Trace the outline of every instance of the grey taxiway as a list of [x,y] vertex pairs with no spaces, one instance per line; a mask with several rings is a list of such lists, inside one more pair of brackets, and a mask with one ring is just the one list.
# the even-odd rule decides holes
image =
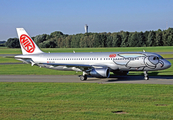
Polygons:
[[150,76],[150,80],[145,80],[144,81],[143,76],[111,76],[111,78],[97,78],[89,77],[87,81],[80,81],[78,76],[76,75],[0,75],[0,82],[61,82],[68,83],[66,82],[86,83],[98,83],[102,84],[113,83],[119,83],[136,84],[173,84],[173,75],[171,76]]

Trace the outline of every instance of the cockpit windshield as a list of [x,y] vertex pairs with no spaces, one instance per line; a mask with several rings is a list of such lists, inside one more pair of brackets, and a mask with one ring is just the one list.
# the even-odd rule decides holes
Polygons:
[[159,55],[160,56],[155,57],[157,56],[153,57],[153,60],[165,59],[163,57]]
[[158,55],[159,60],[160,59],[164,59],[162,56]]
[[159,57],[153,57],[153,60],[159,60]]
[[159,58],[160,59],[164,59],[161,55]]

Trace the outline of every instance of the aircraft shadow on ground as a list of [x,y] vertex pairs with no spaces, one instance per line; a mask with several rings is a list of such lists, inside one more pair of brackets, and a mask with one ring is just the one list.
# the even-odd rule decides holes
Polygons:
[[[139,80],[143,81],[144,80],[144,76],[140,75],[128,75],[126,76],[113,76],[109,77],[112,79],[108,80],[107,81],[107,82],[111,82],[122,81],[141,81]],[[150,79],[173,79],[173,76],[171,75],[162,75],[164,76],[159,75],[157,76],[149,76]]]
[[[106,82],[111,82],[126,81],[145,81],[144,78],[144,76],[142,75],[133,75],[119,76],[112,75],[108,78],[103,79],[105,78],[99,78],[87,77],[90,78],[86,81],[97,81],[104,80]],[[173,75],[157,75],[159,76],[152,75],[154,76],[149,76],[150,79],[159,79],[157,80],[162,79],[173,79]],[[91,78],[93,79],[90,79]]]

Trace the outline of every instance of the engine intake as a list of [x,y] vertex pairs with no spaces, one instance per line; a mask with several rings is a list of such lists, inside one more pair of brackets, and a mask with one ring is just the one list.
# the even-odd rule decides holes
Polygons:
[[107,68],[95,68],[91,70],[89,74],[94,77],[101,78],[106,77],[104,78],[108,78],[110,75],[110,70]]

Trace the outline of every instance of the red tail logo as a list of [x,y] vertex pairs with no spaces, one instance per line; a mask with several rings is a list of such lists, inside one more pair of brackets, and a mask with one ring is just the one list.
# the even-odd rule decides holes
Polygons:
[[33,42],[29,36],[25,34],[22,34],[20,37],[20,41],[21,45],[25,50],[26,51],[29,53],[33,53],[35,49],[35,46]]

